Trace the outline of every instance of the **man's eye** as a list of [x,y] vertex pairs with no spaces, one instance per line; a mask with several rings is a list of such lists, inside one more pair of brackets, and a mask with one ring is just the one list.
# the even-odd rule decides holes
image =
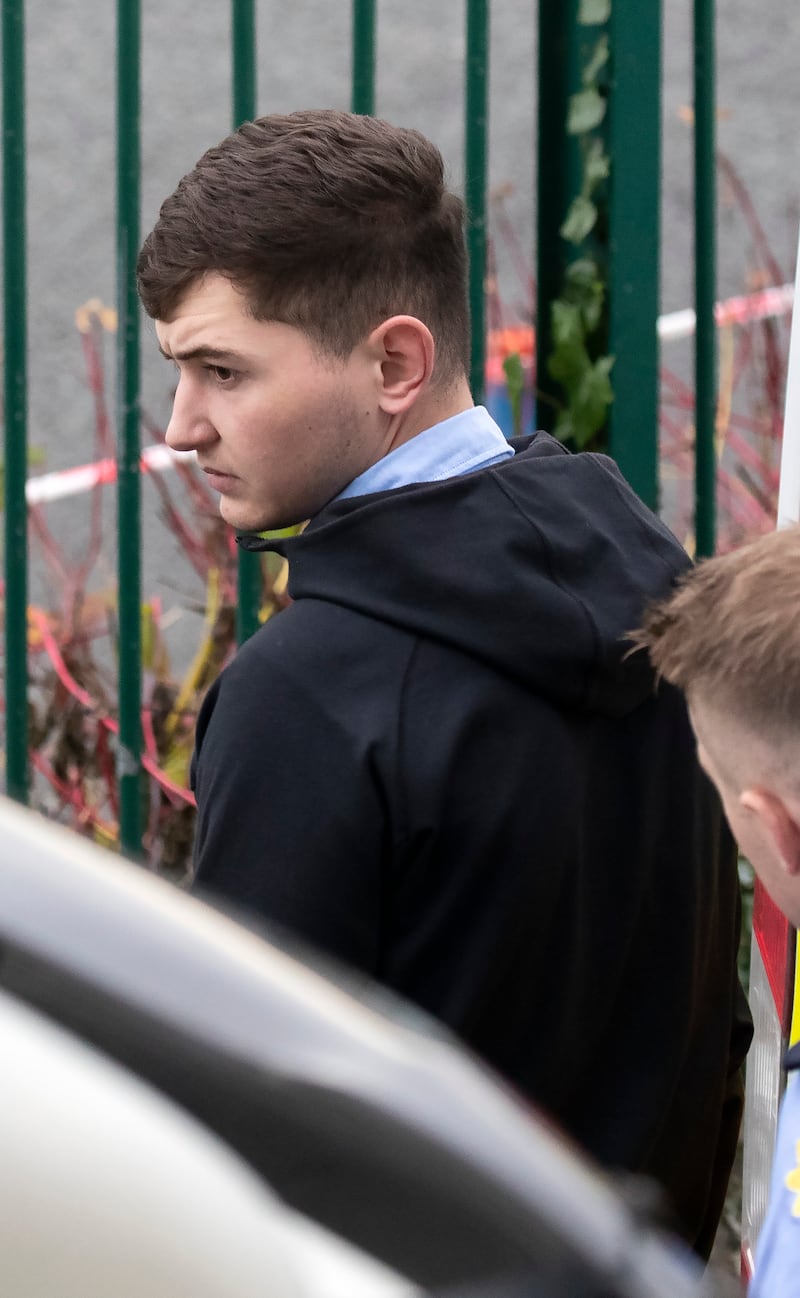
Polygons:
[[230,368],[223,366],[212,366],[211,369],[216,380],[221,383],[229,382],[234,376],[233,372]]

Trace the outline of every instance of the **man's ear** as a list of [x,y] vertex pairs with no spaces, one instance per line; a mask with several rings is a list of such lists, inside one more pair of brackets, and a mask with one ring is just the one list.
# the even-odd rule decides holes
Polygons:
[[432,334],[424,323],[412,316],[393,316],[385,321],[373,331],[369,341],[379,356],[381,372],[380,408],[391,415],[403,413],[411,407],[429,383],[433,372],[435,347]]
[[741,806],[757,816],[770,836],[777,851],[784,868],[790,876],[800,875],[800,825],[793,811],[780,796],[762,787],[752,787],[744,790],[739,799]]

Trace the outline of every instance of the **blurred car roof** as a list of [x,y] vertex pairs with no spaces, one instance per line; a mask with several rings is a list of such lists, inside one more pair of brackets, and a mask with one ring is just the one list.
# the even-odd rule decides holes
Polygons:
[[[712,1292],[696,1266],[676,1243],[660,1238],[602,1175],[443,1032],[417,1011],[303,952],[302,961],[248,926],[4,798],[0,802],[0,987],[38,1014],[34,1038],[44,1016],[86,1046],[123,1066],[163,1104],[179,1107],[219,1148],[214,1155],[243,1186],[241,1160],[264,1196],[263,1213],[295,1212],[295,1257],[306,1219],[318,1224],[320,1248],[342,1241],[388,1268],[370,1276],[376,1294],[404,1279],[429,1291],[499,1294],[502,1283],[521,1293],[618,1295],[622,1298],[687,1298]],[[314,1246],[308,1242],[303,1294],[320,1292],[308,1278]],[[50,1082],[58,1090],[61,1071],[78,1065],[64,1056]],[[221,1185],[202,1221],[224,1197]],[[295,1298],[288,1266],[285,1298]],[[119,1083],[118,1106],[132,1103]],[[74,1082],[72,1106],[79,1104],[80,1084]],[[4,1104],[0,1124],[14,1124]]]

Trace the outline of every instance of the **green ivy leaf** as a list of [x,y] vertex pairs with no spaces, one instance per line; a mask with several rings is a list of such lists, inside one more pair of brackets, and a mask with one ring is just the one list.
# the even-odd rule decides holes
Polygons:
[[611,0],[580,0],[578,15],[578,24],[585,26],[591,26],[603,23],[609,20],[611,9]]
[[565,281],[570,291],[570,300],[577,301],[594,294],[598,285],[602,288],[599,267],[593,259],[586,257],[573,260],[567,267],[565,273]]
[[598,126],[603,120],[606,110],[606,101],[595,87],[588,87],[583,90],[570,96],[568,109],[567,124],[567,133],[571,135],[582,135]]
[[601,182],[608,178],[610,170],[610,160],[604,149],[602,139],[594,138],[591,143],[586,153],[584,167],[585,183],[590,193]]
[[551,319],[553,350],[547,364],[549,375],[562,385],[568,394],[579,385],[583,375],[591,366],[584,342],[584,330],[579,306],[556,299],[552,304]]
[[[614,360],[606,355],[592,361],[589,352],[596,353],[602,342],[605,296],[605,270],[589,256],[579,256],[566,267],[561,295],[551,308],[552,351],[546,362],[548,373],[563,389],[564,401],[556,419],[555,436],[580,449],[598,445],[597,434],[604,428],[613,391],[609,377]],[[599,212],[593,197],[610,175],[610,161],[601,139],[591,135],[606,117],[607,101],[598,82],[611,57],[607,32],[598,32],[593,45],[588,39],[581,79],[582,89],[569,99],[566,129],[569,136],[580,137],[582,160],[581,191],[571,202],[560,230],[561,237],[578,249],[597,224]],[[578,21],[583,27],[596,27],[609,21],[612,0],[579,0]]]
[[588,366],[581,376],[571,403],[572,425],[572,437],[579,448],[585,446],[604,425],[609,405],[613,402],[613,392],[609,375],[615,359],[606,355]]
[[522,431],[522,401],[524,389],[524,370],[519,352],[515,352],[505,357],[502,365],[506,381],[506,385],[512,414],[513,436],[520,436]]
[[563,442],[568,442],[573,440],[573,434],[574,428],[571,410],[568,408],[564,408],[559,412],[553,432],[556,439]]
[[519,352],[515,352],[506,356],[503,361],[502,366],[506,379],[507,389],[511,398],[522,394],[524,386],[524,373],[521,358]]
[[587,334],[593,334],[600,324],[602,318],[604,299],[604,287],[602,282],[598,282],[595,287],[593,295],[585,300],[583,304],[583,319]]
[[565,271],[565,299],[580,308],[585,334],[592,334],[601,322],[605,292],[605,288],[598,265],[590,258],[581,258],[570,264]]
[[574,339],[582,343],[582,331],[579,308],[573,304],[557,299],[552,303],[551,312],[551,329],[554,345],[558,347],[571,344]]
[[609,60],[609,42],[607,34],[603,34],[598,40],[587,64],[582,73],[582,80],[585,87],[590,87],[596,80],[599,73]]
[[560,234],[565,240],[576,245],[580,244],[592,230],[597,220],[597,209],[592,201],[584,195],[578,195],[573,199],[564,222],[560,228]]

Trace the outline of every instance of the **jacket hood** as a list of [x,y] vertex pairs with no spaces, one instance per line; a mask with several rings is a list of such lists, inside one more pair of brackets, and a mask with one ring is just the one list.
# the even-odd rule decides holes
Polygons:
[[610,715],[625,714],[653,691],[652,671],[643,651],[630,655],[625,635],[640,624],[646,604],[666,594],[689,560],[672,534],[634,495],[609,457],[588,453],[573,455],[545,433],[514,441],[515,457],[465,476],[332,502],[295,538],[276,540],[247,536],[237,538],[244,549],[276,551],[289,559],[289,592],[293,599],[324,599],[443,643],[489,665],[561,706]]

